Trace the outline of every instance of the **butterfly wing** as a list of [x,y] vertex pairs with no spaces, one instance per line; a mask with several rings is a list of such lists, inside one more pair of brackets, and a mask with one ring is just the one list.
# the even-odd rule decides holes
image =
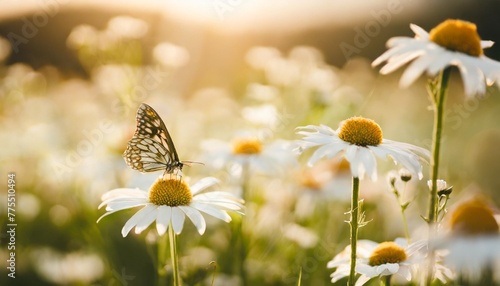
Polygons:
[[128,142],[128,146],[123,155],[127,164],[132,168],[144,172],[151,172],[163,170],[167,173],[172,173],[176,169],[182,169],[182,164],[179,159],[170,135],[164,123],[156,111],[150,106],[143,103],[138,109],[136,118],[137,124],[137,129],[132,139]]

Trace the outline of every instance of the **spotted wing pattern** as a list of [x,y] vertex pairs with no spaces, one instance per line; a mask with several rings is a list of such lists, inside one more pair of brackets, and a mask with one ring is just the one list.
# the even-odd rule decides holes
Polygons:
[[163,170],[166,173],[172,174],[177,169],[182,171],[183,164],[179,159],[170,135],[164,123],[156,111],[150,106],[143,103],[139,108],[136,115],[137,127],[136,131],[133,137],[129,140],[127,148],[123,155],[126,162],[131,168],[143,172],[151,172]]

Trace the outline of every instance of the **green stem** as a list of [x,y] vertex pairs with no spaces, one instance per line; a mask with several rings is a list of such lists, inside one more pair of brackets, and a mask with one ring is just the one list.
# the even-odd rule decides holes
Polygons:
[[351,214],[350,223],[350,233],[351,255],[350,268],[350,272],[348,280],[348,285],[352,286],[355,284],[355,280],[356,270],[355,272],[356,264],[357,239],[358,231],[358,216],[359,212],[358,208],[359,196],[359,178],[353,176],[352,185],[352,192],[351,205],[350,216]]
[[160,236],[159,239],[158,243],[157,266],[157,281],[156,285],[159,286],[166,285],[167,283],[166,277],[167,278],[166,264],[167,256],[166,258],[167,250],[167,236]]
[[410,235],[409,233],[407,221],[404,208],[402,207],[401,206],[402,217],[404,230],[405,236],[407,240],[408,243],[410,243]]
[[181,281],[179,275],[178,257],[177,253],[176,244],[176,236],[174,232],[173,228],[170,224],[168,231],[169,235],[170,247],[170,251],[172,264],[173,274],[173,285],[175,286],[179,286],[181,285]]
[[450,69],[448,68],[441,72],[438,90],[435,90],[434,99],[435,99],[434,118],[433,143],[431,167],[431,172],[432,183],[429,206],[428,213],[428,223],[433,224],[437,222],[437,185],[439,166],[439,162],[441,145],[441,141],[443,125],[444,105],[447,88],[450,75]]
[[[237,226],[237,244],[236,244],[238,248],[236,253],[239,253],[238,266],[238,271],[242,282],[242,286],[250,285],[249,284],[248,278],[245,267],[245,263],[248,253],[248,243],[244,228],[244,217],[241,217]],[[249,195],[250,170],[249,172],[250,167],[248,161],[242,165],[241,183],[242,189],[242,197],[245,202],[249,201]]]
[[402,219],[404,230],[405,236],[409,245],[410,242],[410,236],[407,221],[405,213],[406,208],[408,205],[408,203],[404,203],[405,199],[404,199],[406,191],[407,185],[406,181],[404,184],[404,188],[402,193],[401,196],[397,195],[400,206],[402,215]]
[[[440,153],[441,145],[441,141],[443,126],[445,98],[451,69],[447,68],[440,73],[438,85],[433,88],[434,112],[433,144],[431,163],[431,177],[432,181],[431,190],[429,198],[428,220],[429,228],[429,240],[435,236],[438,216],[437,214],[438,202],[437,189],[437,185],[439,166]],[[428,268],[426,278],[426,285],[431,285],[433,279],[434,265],[434,253],[429,247],[428,264]]]
[[391,284],[391,279],[392,275],[388,275],[386,276],[385,277],[385,286],[390,286]]

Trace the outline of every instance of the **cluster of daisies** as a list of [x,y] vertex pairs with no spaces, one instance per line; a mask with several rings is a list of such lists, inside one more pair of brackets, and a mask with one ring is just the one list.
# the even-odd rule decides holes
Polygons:
[[[357,227],[364,222],[357,216],[351,222],[351,243],[328,263],[327,267],[333,269],[332,282],[348,277],[349,285],[362,285],[376,277],[383,278],[387,286],[393,278],[403,282],[427,277],[439,279],[443,284],[452,279],[459,283],[477,283],[473,285],[493,285],[500,280],[498,268],[500,263],[500,239],[498,219],[488,201],[482,198],[474,198],[458,205],[446,218],[448,232],[443,230],[446,220],[440,220],[439,232],[435,237],[411,242],[410,238],[378,243],[370,240],[357,240]],[[239,175],[248,168],[268,172],[295,163],[287,151],[294,150],[299,154],[309,149],[315,149],[308,161],[308,166],[313,166],[323,158],[347,161],[353,180],[377,179],[377,159],[391,159],[396,165],[406,169],[412,175],[420,179],[424,177],[422,170],[424,164],[433,164],[432,154],[426,149],[406,143],[384,139],[381,127],[372,120],[357,116],[342,121],[336,130],[324,125],[310,125],[297,128],[297,132],[302,138],[293,143],[279,142],[272,146],[263,146],[262,142],[254,138],[240,138],[231,144],[216,142],[207,147],[211,151],[207,160],[220,167],[232,164],[238,167],[232,169]],[[399,37],[390,39],[387,44],[389,49],[373,62],[373,67],[385,63],[380,72],[385,75],[407,65],[400,82],[402,87],[409,86],[425,72],[432,79],[453,65],[461,72],[466,96],[485,93],[487,84],[500,83],[500,63],[484,56],[483,49],[492,46],[492,41],[481,41],[474,24],[458,20],[446,20],[429,33],[416,25],[409,26],[415,33],[415,38]],[[103,217],[121,210],[138,207],[143,207],[128,220],[122,230],[124,237],[134,228],[136,233],[140,233],[155,221],[158,234],[163,235],[171,226],[177,235],[181,233],[186,215],[191,220],[201,235],[207,226],[201,212],[227,222],[232,220],[227,211],[242,212],[243,200],[229,193],[217,191],[210,192],[204,191],[218,184],[218,179],[208,177],[190,186],[184,180],[159,178],[148,191],[136,189],[116,189],[103,194],[101,207],[106,206],[106,212]],[[451,189],[446,187],[443,181],[434,181],[440,197],[448,195]],[[357,196],[352,198],[354,205],[351,215],[358,212]]]

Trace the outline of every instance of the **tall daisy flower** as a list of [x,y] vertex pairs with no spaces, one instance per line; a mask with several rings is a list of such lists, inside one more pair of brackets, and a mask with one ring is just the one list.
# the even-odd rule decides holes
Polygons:
[[358,225],[363,224],[359,200],[359,181],[367,173],[373,181],[377,178],[376,157],[384,159],[390,156],[396,164],[400,164],[411,172],[422,178],[422,168],[421,161],[426,161],[429,157],[429,152],[422,148],[408,144],[384,139],[381,127],[375,121],[361,117],[352,117],[342,122],[338,129],[334,130],[325,125],[317,126],[311,125],[298,128],[298,134],[303,135],[303,139],[297,142],[299,152],[312,148],[317,148],[307,163],[311,165],[323,157],[332,158],[338,156],[344,157],[349,163],[353,179],[352,184],[350,219],[351,233],[350,232],[351,252],[349,285],[354,285],[356,264],[356,248]]
[[310,148],[318,147],[309,160],[307,164],[311,166],[323,157],[330,158],[341,156],[349,162],[351,172],[354,177],[363,179],[366,173],[373,180],[377,180],[377,170],[376,157],[383,159],[388,157],[392,158],[395,164],[400,164],[421,179],[423,177],[421,161],[428,161],[430,154],[428,150],[410,144],[384,139],[381,127],[373,120],[361,117],[352,117],[341,122],[340,126],[336,131],[325,125],[316,126],[312,125],[302,127],[298,127],[298,134],[303,135],[303,139],[297,142],[297,151],[302,152]]
[[446,20],[434,28],[429,33],[415,24],[410,24],[410,28],[415,34],[415,38],[405,37],[393,37],[387,43],[389,49],[372,63],[374,67],[386,61],[379,73],[388,74],[411,62],[400,79],[400,86],[405,87],[410,85],[425,72],[431,77],[435,77],[442,71],[451,66],[456,66],[460,71],[464,85],[466,95],[470,97],[476,94],[484,94],[486,90],[486,84],[500,83],[500,63],[485,56],[483,50],[492,46],[494,42],[481,40],[477,32],[476,25],[469,22],[458,20]]
[[457,275],[457,283],[461,285],[497,285],[500,281],[500,276],[498,275],[500,268],[500,239],[499,224],[491,208],[485,200],[476,198],[459,204],[451,213],[449,221],[449,231],[444,238],[438,239],[436,245],[437,249],[445,250],[448,254],[444,259],[445,264],[455,271]]
[[[123,227],[121,232],[124,237],[135,227],[135,233],[139,234],[155,221],[158,234],[162,236],[168,229],[174,275],[174,285],[179,285],[178,264],[175,243],[176,239],[175,235],[181,234],[186,216],[194,224],[201,236],[206,231],[206,223],[202,212],[229,223],[232,219],[227,212],[231,211],[241,213],[243,206],[243,201],[228,193],[219,191],[205,192],[205,190],[215,185],[220,181],[211,177],[205,178],[190,186],[182,180],[172,178],[166,179],[160,177],[153,184],[148,191],[138,189],[122,188],[112,190],[103,194],[99,208],[106,206],[106,213],[98,219],[97,223],[104,217],[118,211],[138,207],[143,207],[129,219]],[[165,263],[160,259],[162,255],[159,252],[159,266]]]
[[[437,185],[441,144],[441,136],[443,125],[445,99],[452,66],[456,66],[460,71],[464,84],[466,95],[470,97],[476,94],[484,94],[486,90],[486,85],[495,82],[500,86],[500,63],[484,56],[483,49],[493,46],[492,41],[481,41],[474,23],[458,20],[446,20],[434,28],[429,33],[412,23],[411,28],[416,34],[415,38],[397,37],[390,39],[387,43],[389,49],[372,63],[373,67],[387,61],[387,63],[380,71],[383,75],[392,72],[406,64],[411,62],[401,77],[400,85],[404,87],[414,82],[425,71],[433,80],[429,82],[428,89],[434,112],[434,119],[431,170],[432,189],[429,195],[428,213],[426,219],[429,224],[429,238],[435,235],[438,218],[438,203],[439,199]],[[429,267],[433,266],[432,253],[429,257]],[[430,284],[430,274],[426,283]],[[428,273],[433,273],[431,268]]]
[[286,167],[295,165],[296,161],[293,155],[291,142],[283,140],[277,140],[273,142],[265,142],[256,136],[246,134],[234,138],[231,142],[227,142],[215,139],[207,140],[202,143],[202,148],[206,151],[204,161],[215,168],[220,169],[230,166],[236,166],[237,173],[241,176],[241,172],[247,170],[253,172],[268,174],[279,174]]
[[466,95],[470,97],[476,94],[484,94],[486,90],[486,85],[495,82],[500,86],[500,62],[496,61],[484,56],[483,49],[493,46],[493,41],[482,41],[479,36],[475,24],[459,20],[446,20],[434,28],[428,33],[420,27],[414,24],[409,25],[415,34],[415,38],[403,37],[393,37],[387,43],[389,49],[372,63],[373,67],[386,62],[380,71],[383,75],[390,73],[410,62],[400,80],[400,86],[406,87],[413,83],[424,71],[435,80],[429,83],[429,89],[431,100],[434,106],[433,158],[431,162],[432,166],[431,174],[433,185],[429,200],[428,223],[437,223],[436,205],[437,201],[437,184],[441,135],[443,125],[444,103],[451,67],[456,66],[460,71],[464,85]]
[[[394,241],[389,241],[378,243],[368,240],[361,240],[358,242],[359,246],[357,255],[358,263],[356,270],[361,275],[356,282],[356,286],[363,285],[371,279],[375,277],[385,277],[386,285],[390,285],[390,280],[393,275],[404,279],[409,282],[412,278],[412,266],[416,265],[421,259],[420,250],[427,245],[425,241],[418,241],[408,245],[407,239],[398,238]],[[337,268],[331,275],[333,283],[349,275],[349,257],[351,254],[351,250],[348,245],[344,250],[334,257],[327,265],[328,268]]]

